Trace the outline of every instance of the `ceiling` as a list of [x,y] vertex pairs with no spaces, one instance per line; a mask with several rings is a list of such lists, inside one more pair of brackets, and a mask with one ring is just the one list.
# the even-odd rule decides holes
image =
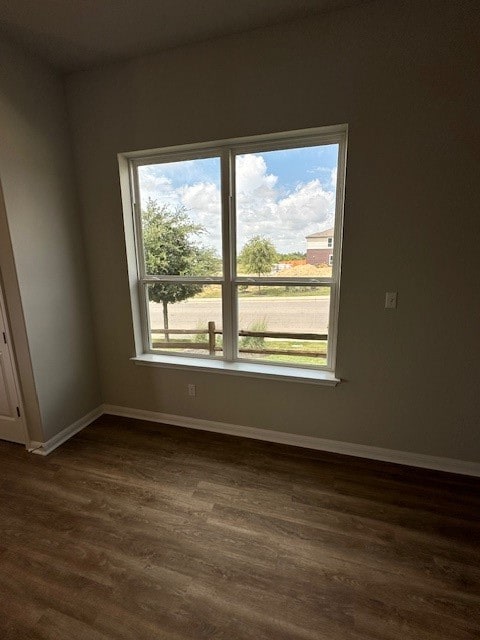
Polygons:
[[361,3],[368,0],[0,0],[0,33],[38,55],[59,69],[65,72],[209,39],[308,16]]

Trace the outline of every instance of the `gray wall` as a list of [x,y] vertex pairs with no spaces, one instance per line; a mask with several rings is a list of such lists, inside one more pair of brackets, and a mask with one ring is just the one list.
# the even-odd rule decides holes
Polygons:
[[[183,48],[70,76],[67,85],[85,227],[103,397],[107,403],[466,460],[480,461],[479,324],[480,298],[479,275],[479,58],[478,35],[480,26],[478,2],[375,2],[322,17]],[[342,285],[338,350],[338,375],[345,381],[335,389],[298,384],[140,367],[128,362],[134,350],[116,153],[128,151],[346,122],[350,124]],[[399,291],[399,305],[396,312],[383,311],[384,291]],[[197,399],[186,398],[186,383],[197,383]]]
[[[0,212],[2,219],[2,273],[6,282],[7,296],[31,438],[38,440],[48,439],[96,407],[100,402],[89,296],[82,236],[79,219],[77,198],[73,181],[72,161],[67,124],[64,92],[61,80],[40,63],[6,43],[0,43],[0,175],[5,205]],[[10,238],[6,238],[8,225]]]

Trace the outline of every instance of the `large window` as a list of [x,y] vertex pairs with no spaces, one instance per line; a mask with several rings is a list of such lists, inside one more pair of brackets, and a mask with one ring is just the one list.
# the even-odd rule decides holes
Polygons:
[[[194,145],[129,156],[137,255],[138,282],[144,353],[157,355],[166,361],[173,356],[184,356],[185,367],[199,359],[231,363],[263,364],[266,370],[276,367],[334,370],[339,288],[343,198],[346,146],[346,127],[336,127],[201,145]],[[327,242],[323,232],[332,230],[335,242]]]

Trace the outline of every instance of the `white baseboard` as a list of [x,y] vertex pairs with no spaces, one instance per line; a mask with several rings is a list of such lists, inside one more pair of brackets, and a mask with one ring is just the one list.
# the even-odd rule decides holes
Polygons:
[[38,455],[46,456],[74,435],[86,427],[103,414],[109,414],[198,430],[213,432],[329,452],[358,457],[459,474],[480,477],[480,463],[402,451],[320,438],[277,431],[202,419],[105,404],[98,407],[44,443],[31,441],[29,451]]
[[358,457],[447,472],[480,477],[480,463],[448,458],[431,456],[423,454],[394,450],[371,446],[332,440],[277,431],[181,416],[105,404],[103,408],[103,413],[161,423],[176,426],[237,436],[300,447]]
[[90,424],[104,413],[102,406],[99,406],[72,424],[65,428],[46,442],[39,442],[31,441],[28,448],[29,452],[39,455],[46,456],[70,438]]

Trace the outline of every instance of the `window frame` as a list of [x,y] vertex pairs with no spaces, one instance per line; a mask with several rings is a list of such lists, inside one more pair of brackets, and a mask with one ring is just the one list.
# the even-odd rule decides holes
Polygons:
[[[335,372],[337,344],[345,181],[348,125],[303,130],[177,146],[154,150],[119,154],[122,193],[127,241],[127,254],[131,288],[136,350],[137,357],[145,355],[151,365],[157,357],[160,364],[185,360],[185,368],[198,359],[198,365],[208,367],[210,362],[232,364],[232,371],[252,363],[252,371],[259,368],[284,370],[293,369],[292,374],[297,379],[299,370]],[[336,188],[332,277],[301,278],[262,276],[239,276],[236,272],[236,217],[235,156],[247,153],[265,152],[338,143],[337,183]],[[223,276],[202,277],[172,276],[148,276],[145,271],[138,167],[151,164],[219,157],[220,167]],[[258,359],[244,358],[237,352],[238,336],[238,306],[237,285],[265,285],[329,286],[330,299],[327,361],[325,365],[308,365],[284,362],[273,363]],[[148,284],[159,282],[194,282],[200,284],[216,284],[222,286],[223,357],[200,354],[169,353],[151,347],[151,331],[148,307]],[[133,253],[131,243],[132,239],[134,243]]]

